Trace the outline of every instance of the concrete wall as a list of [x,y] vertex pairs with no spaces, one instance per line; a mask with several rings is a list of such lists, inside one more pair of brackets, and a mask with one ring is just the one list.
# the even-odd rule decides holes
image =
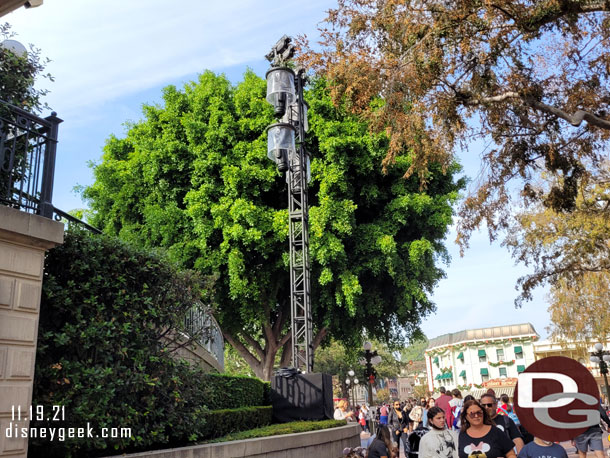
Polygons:
[[360,427],[356,424],[351,424],[346,426],[318,431],[309,432],[213,444],[200,445],[180,448],[121,455],[128,458],[143,457],[168,458],[235,458],[239,457],[262,458],[341,458],[344,447],[355,447],[360,445]]
[[[45,251],[63,242],[64,227],[61,223],[0,205],[0,457],[27,457],[27,439],[6,438],[6,427],[17,424],[19,428],[28,426],[29,421],[23,421],[31,403],[38,327],[39,309],[43,276]],[[22,422],[13,421],[13,413],[20,405],[22,413]]]

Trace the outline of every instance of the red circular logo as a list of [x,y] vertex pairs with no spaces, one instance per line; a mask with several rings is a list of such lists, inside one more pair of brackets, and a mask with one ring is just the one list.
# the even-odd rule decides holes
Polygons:
[[599,393],[597,384],[593,376],[584,366],[573,359],[559,356],[544,358],[530,365],[519,377],[514,396],[515,412],[524,428],[535,436],[548,441],[560,442],[572,439],[584,432],[591,426],[599,423]]

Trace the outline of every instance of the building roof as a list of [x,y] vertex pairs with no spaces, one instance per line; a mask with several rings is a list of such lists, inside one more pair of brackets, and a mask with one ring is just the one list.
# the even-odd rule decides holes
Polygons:
[[438,347],[442,347],[470,341],[503,339],[515,337],[534,336],[538,336],[532,324],[528,323],[523,324],[507,325],[503,326],[475,329],[465,330],[454,333],[445,334],[430,340],[427,350]]
[[39,6],[42,2],[42,0],[30,0],[32,1],[24,0],[4,0],[0,2],[0,17],[5,15],[20,7],[25,6],[26,8]]

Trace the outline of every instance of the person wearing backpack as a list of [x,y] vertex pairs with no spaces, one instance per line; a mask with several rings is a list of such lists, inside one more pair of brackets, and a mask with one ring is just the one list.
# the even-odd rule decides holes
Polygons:
[[458,441],[457,432],[447,428],[445,418],[445,413],[443,409],[439,407],[431,407],[428,411],[428,423],[430,430],[420,438],[418,445],[417,455],[409,456],[409,458],[458,458]]

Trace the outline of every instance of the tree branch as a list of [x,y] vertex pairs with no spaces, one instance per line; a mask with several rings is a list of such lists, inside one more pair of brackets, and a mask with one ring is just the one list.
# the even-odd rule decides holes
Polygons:
[[242,336],[248,345],[250,345],[256,352],[262,362],[265,358],[264,351],[263,349],[257,341],[247,334],[243,333]]
[[320,329],[315,336],[312,343],[313,348],[314,352],[322,342],[324,339],[328,334],[329,329],[325,326]]
[[525,97],[514,91],[509,91],[503,94],[489,97],[474,98],[469,94],[460,92],[459,96],[464,99],[464,105],[479,105],[491,103],[499,103],[509,99],[521,99],[526,105],[538,110],[558,117],[565,120],[574,126],[579,126],[584,120],[591,125],[604,129],[610,130],[610,121],[602,118],[584,110],[577,110],[573,115],[563,110],[536,100],[531,97]]
[[526,104],[541,111],[554,115],[567,121],[574,126],[579,126],[584,121],[591,125],[604,129],[610,130],[610,121],[604,119],[584,110],[578,110],[572,115],[560,109],[543,103],[538,101],[525,99]]
[[290,330],[287,334],[282,337],[279,341],[279,346],[282,346],[291,340],[292,333]]
[[227,332],[223,331],[223,336],[229,343],[246,361],[250,367],[254,368],[260,365],[261,363],[242,343],[231,334]]

